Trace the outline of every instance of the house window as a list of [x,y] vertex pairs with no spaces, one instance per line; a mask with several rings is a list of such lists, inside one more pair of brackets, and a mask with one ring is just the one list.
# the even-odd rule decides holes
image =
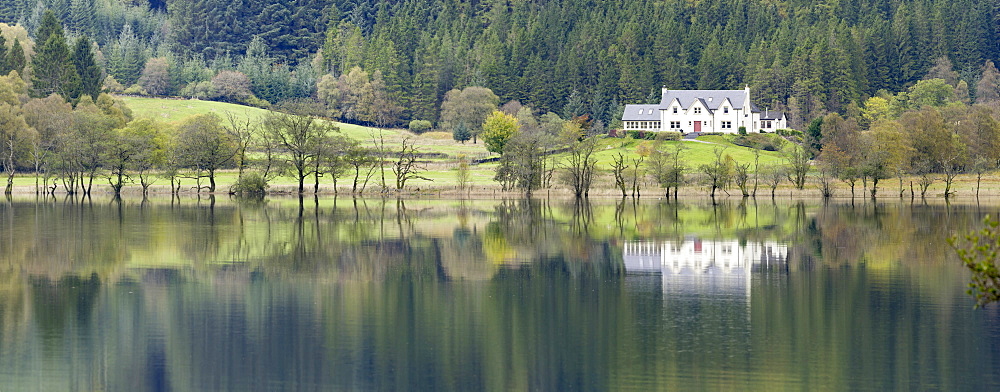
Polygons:
[[728,114],[729,112],[729,108],[727,107],[723,107],[723,112],[724,114]]
[[671,121],[670,124],[670,129],[680,129],[681,127],[680,121]]
[[732,129],[732,122],[730,121],[722,121],[721,124],[721,128],[724,129]]
[[701,107],[695,107],[694,110],[694,114],[701,114]]
[[678,113],[678,109],[675,105],[672,109],[673,109],[673,114],[677,114]]
[[772,125],[772,122],[770,121],[761,121],[761,128],[766,129],[770,129]]

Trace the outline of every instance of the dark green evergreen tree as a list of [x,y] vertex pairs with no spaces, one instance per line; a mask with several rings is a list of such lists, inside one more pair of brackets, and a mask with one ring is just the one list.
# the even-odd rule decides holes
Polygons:
[[6,39],[0,34],[0,75],[7,75],[11,70],[9,58],[10,56],[6,46]]
[[107,67],[108,73],[125,86],[130,86],[136,83],[142,72],[146,58],[146,52],[143,43],[135,33],[131,26],[126,24],[120,33],[118,39],[114,42],[106,53]]
[[463,122],[461,122],[455,126],[453,132],[453,139],[460,142],[464,144],[467,141],[471,139],[471,133],[468,126]]
[[427,120],[433,122],[437,120],[437,109],[440,105],[438,98],[438,76],[437,67],[432,63],[425,63],[421,65],[420,70],[414,77],[411,92],[411,115],[413,119]]
[[88,35],[93,34],[95,10],[93,0],[71,0],[69,10],[68,20],[69,30],[78,35]]
[[96,62],[92,50],[92,42],[85,36],[77,39],[74,49],[73,56],[73,61],[79,80],[78,87],[72,96],[73,100],[85,95],[95,98],[99,95],[102,82],[102,73],[100,68]]
[[8,57],[8,65],[10,70],[17,71],[18,73],[23,75],[24,70],[26,63],[26,61],[23,49],[18,39],[15,39]]
[[26,16],[25,11],[28,7],[29,2],[22,0],[0,0],[0,22],[5,22],[9,24],[12,24],[20,20]]
[[35,33],[35,38],[36,46],[40,46],[44,44],[52,34],[64,35],[63,27],[56,14],[51,9],[45,11],[42,16],[40,23]]
[[52,11],[47,11],[43,17],[42,23],[37,34],[39,38],[46,37],[43,43],[36,47],[36,53],[32,61],[33,81],[32,94],[37,97],[45,97],[54,93],[58,94],[65,98],[70,98],[72,94],[78,87],[79,79],[73,61],[72,56],[61,26],[56,19]]

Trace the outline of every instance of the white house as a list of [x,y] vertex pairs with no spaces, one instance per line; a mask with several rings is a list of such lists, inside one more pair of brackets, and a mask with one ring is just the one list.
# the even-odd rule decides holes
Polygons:
[[787,128],[787,120],[783,113],[775,111],[761,110],[750,101],[750,90],[748,86],[743,90],[671,90],[663,87],[660,104],[627,105],[622,117],[624,130],[696,132],[737,133],[740,127],[745,127],[747,132],[773,132],[778,129]]

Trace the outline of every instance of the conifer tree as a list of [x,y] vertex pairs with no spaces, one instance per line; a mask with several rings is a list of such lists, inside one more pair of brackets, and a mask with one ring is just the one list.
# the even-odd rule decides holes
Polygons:
[[69,8],[68,22],[70,30],[77,35],[88,35],[93,33],[93,27],[95,8],[92,0],[71,0]]
[[436,121],[437,117],[438,96],[437,98],[438,74],[437,67],[431,63],[424,63],[414,77],[411,94],[411,110],[412,118],[431,121]]
[[142,72],[146,58],[143,45],[139,38],[134,32],[131,26],[126,24],[119,35],[117,41],[112,44],[110,49],[107,53],[107,67],[108,73],[112,75],[120,82],[126,86],[136,83]]
[[55,13],[51,10],[47,10],[43,13],[41,21],[36,31],[35,38],[36,46],[40,46],[44,44],[52,34],[57,33],[64,36],[63,28]]
[[11,70],[9,62],[9,54],[6,45],[6,39],[0,34],[0,75],[7,75]]
[[37,35],[40,39],[45,38],[37,49],[32,62],[33,78],[33,94],[37,97],[44,97],[54,93],[61,95],[65,98],[69,98],[75,90],[79,81],[79,77],[74,66],[72,56],[68,46],[61,26],[52,11],[47,11],[43,17],[41,25],[38,30]]
[[23,74],[24,69],[26,62],[24,52],[19,40],[15,39],[10,52],[7,63],[10,69],[11,70],[16,71],[20,74]]
[[80,80],[76,91],[72,99],[76,99],[83,95],[87,95],[93,98],[99,96],[102,80],[102,73],[94,58],[91,41],[85,36],[77,39],[74,49],[73,60],[75,68]]

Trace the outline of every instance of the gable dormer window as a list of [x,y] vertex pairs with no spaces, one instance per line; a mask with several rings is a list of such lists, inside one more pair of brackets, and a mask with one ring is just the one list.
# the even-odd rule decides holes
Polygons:
[[694,110],[694,114],[701,114],[701,107],[695,107]]

